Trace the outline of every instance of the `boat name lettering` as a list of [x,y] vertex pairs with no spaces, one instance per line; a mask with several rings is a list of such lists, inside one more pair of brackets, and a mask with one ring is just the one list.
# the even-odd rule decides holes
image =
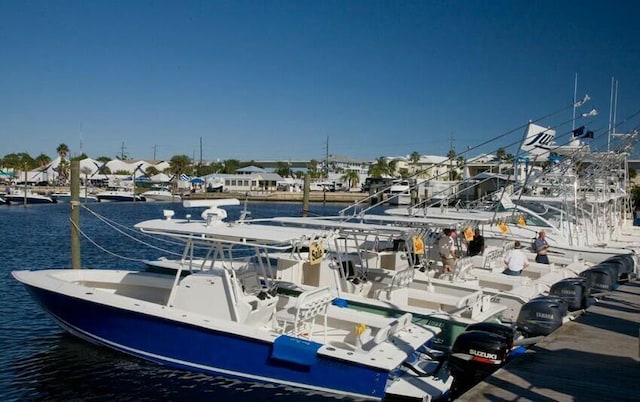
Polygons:
[[594,287],[603,289],[607,289],[609,288],[607,284],[601,283],[597,283],[593,284]]
[[571,295],[575,295],[576,294],[575,290],[567,289],[562,289],[560,293],[563,294]]
[[425,324],[426,325],[432,326],[440,328],[443,328],[445,323],[437,321],[427,320]]

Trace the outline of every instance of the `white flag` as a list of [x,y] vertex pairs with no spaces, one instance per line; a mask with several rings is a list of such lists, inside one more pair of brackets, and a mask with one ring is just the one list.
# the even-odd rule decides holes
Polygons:
[[526,130],[526,134],[521,146],[521,150],[530,154],[537,156],[539,156],[549,152],[556,132],[552,129],[543,127],[530,122]]

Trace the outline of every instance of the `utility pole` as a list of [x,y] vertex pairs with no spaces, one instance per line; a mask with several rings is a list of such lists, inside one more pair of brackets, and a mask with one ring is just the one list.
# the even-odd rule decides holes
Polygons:
[[121,160],[125,160],[125,145],[124,140],[121,145],[121,153],[120,158]]
[[153,150],[153,159],[154,163],[156,160],[156,156],[157,146],[155,143],[152,148]]

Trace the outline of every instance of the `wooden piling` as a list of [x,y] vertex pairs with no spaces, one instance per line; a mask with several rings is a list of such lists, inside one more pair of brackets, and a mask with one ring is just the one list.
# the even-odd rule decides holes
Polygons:
[[302,215],[303,217],[307,217],[309,210],[310,187],[310,178],[309,174],[305,174],[304,178],[303,191],[303,202]]

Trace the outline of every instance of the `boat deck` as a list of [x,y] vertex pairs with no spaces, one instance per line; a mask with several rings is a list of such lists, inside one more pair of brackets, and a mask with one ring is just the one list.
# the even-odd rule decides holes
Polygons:
[[636,280],[624,285],[591,307],[574,321],[567,323],[550,336],[461,396],[457,401],[477,401],[481,400],[500,401],[508,400],[531,401],[609,401],[638,400],[637,386],[640,382],[640,281]]

